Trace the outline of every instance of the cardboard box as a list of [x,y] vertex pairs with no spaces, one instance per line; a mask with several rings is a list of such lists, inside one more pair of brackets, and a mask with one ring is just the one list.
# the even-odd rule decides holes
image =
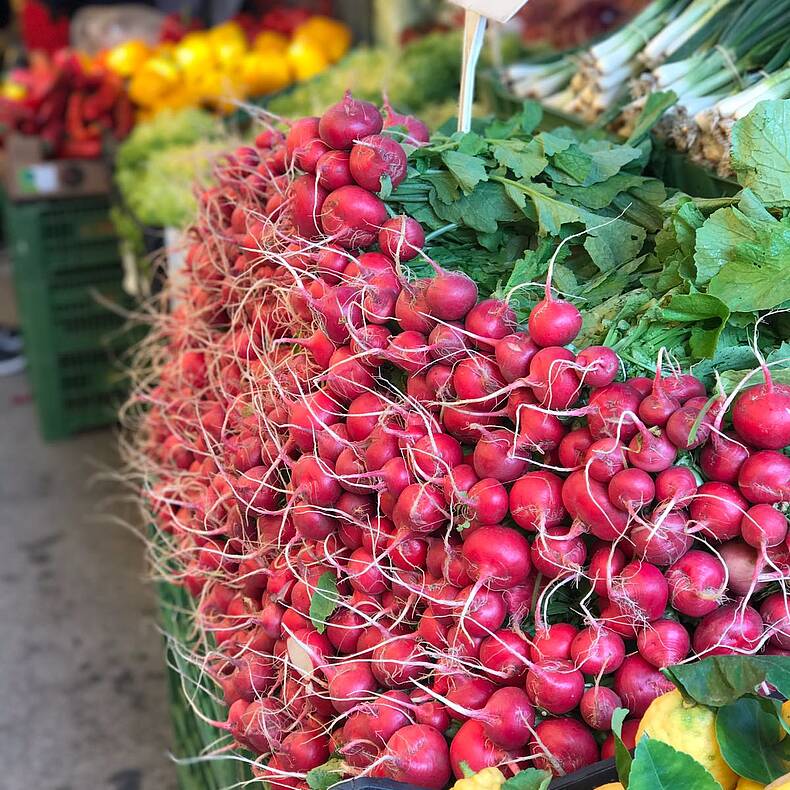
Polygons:
[[105,162],[98,160],[80,159],[46,160],[43,141],[35,136],[12,134],[7,137],[4,178],[8,199],[14,201],[20,201],[61,198],[106,194],[111,190],[111,174]]

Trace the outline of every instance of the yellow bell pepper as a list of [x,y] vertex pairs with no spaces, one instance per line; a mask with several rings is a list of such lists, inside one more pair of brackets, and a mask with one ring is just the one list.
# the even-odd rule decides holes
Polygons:
[[332,63],[339,60],[349,48],[351,43],[351,31],[346,25],[339,21],[326,16],[316,15],[307,20],[296,28],[294,32],[294,39],[302,39],[311,42],[320,48]]
[[129,85],[129,97],[137,104],[149,106],[170,92],[179,84],[180,78],[179,70],[173,62],[161,57],[153,57],[144,62],[139,70],[134,73]]
[[275,31],[267,30],[263,30],[256,35],[253,41],[253,49],[257,51],[268,52],[273,51],[283,53],[287,50],[289,40],[283,35]]
[[212,45],[216,46],[222,43],[235,42],[245,49],[247,41],[244,31],[239,24],[231,20],[216,26],[208,30],[206,34],[209,38]]
[[240,74],[241,79],[249,95],[260,95],[272,93],[281,90],[291,83],[292,79],[291,70],[288,60],[283,54],[272,52],[267,53],[256,51],[252,51],[245,55],[241,61]]
[[175,47],[173,55],[180,68],[188,75],[202,72],[213,66],[215,59],[212,44],[205,33],[193,32],[184,37]]
[[105,60],[107,67],[122,77],[128,78],[134,74],[152,54],[151,48],[144,41],[133,39],[120,44],[114,47],[106,53]]
[[294,38],[287,50],[287,58],[296,79],[301,81],[306,80],[325,70],[329,64],[329,60],[322,50],[314,43],[307,40]]

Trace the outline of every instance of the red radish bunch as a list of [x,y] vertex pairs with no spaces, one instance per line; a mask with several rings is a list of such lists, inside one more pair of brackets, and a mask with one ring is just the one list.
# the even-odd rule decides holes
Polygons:
[[[218,187],[203,193],[186,256],[187,280],[150,344],[157,376],[144,378],[128,412],[139,417],[128,449],[159,536],[154,546],[158,569],[192,594],[203,653],[192,655],[229,705],[227,722],[215,723],[257,756],[255,775],[289,787],[306,788],[306,774],[336,754],[348,773],[383,776],[438,790],[466,763],[473,769],[534,763],[565,774],[597,760],[616,706],[630,709],[624,732],[632,735],[649,702],[668,687],[659,668],[700,655],[790,651],[790,608],[781,583],[790,573],[790,543],[783,509],[790,498],[786,390],[770,381],[731,396],[733,429],[724,429],[730,402],[709,396],[694,376],[676,374],[617,381],[622,365],[611,348],[573,348],[582,321],[578,308],[547,290],[523,328],[505,300],[481,297],[469,276],[434,266],[432,278],[407,280],[405,262],[426,255],[424,229],[410,216],[391,216],[377,192],[386,176],[397,187],[407,160],[393,130],[405,127],[416,140],[421,127],[347,96],[322,116],[295,122],[286,136],[271,128],[219,165]],[[776,432],[762,431],[761,410],[776,421]]]

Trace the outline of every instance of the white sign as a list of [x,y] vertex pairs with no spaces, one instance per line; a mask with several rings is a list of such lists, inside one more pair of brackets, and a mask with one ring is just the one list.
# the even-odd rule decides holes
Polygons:
[[449,0],[453,4],[474,12],[489,19],[502,23],[509,21],[515,14],[519,10],[526,4],[527,0]]

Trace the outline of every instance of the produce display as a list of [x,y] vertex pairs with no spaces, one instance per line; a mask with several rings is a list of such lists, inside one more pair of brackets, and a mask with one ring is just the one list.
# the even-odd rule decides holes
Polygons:
[[750,112],[759,101],[790,97],[790,6],[784,1],[769,0],[655,0],[626,26],[584,51],[556,57],[548,62],[512,65],[505,70],[504,79],[516,96],[538,98],[545,104],[589,122],[604,120],[627,136],[633,128],[634,121],[652,92],[665,92],[674,105],[658,130],[680,150],[688,153],[692,159],[713,167],[724,177],[732,174],[729,156],[732,124]]
[[[216,163],[213,185],[200,191],[175,312],[159,316],[140,353],[136,390],[125,411],[124,453],[151,522],[150,559],[157,576],[190,592],[195,639],[171,647],[193,671],[183,674],[186,696],[218,734],[210,758],[244,761],[255,777],[277,786],[318,790],[350,775],[386,777],[438,790],[474,771],[496,767],[523,789],[614,755],[644,730],[631,770],[635,789],[639,767],[654,761],[663,735],[650,706],[678,682],[688,696],[719,707],[716,726],[733,699],[700,700],[697,658],[751,655],[762,673],[736,668],[726,687],[748,695],[764,681],[787,694],[787,678],[770,662],[790,651],[790,540],[785,512],[790,496],[790,387],[781,381],[789,356],[770,309],[786,303],[788,196],[776,162],[790,155],[764,122],[787,103],[763,103],[734,127],[733,161],[744,188],[738,196],[713,203],[673,194],[642,172],[649,154],[650,105],[623,145],[567,129],[538,133],[539,109],[531,104],[509,121],[477,121],[471,133],[430,132],[419,119],[347,95],[320,114],[292,121],[286,129],[264,124],[253,146],[239,146]],[[772,703],[746,696],[757,734],[776,747],[778,726],[759,719]],[[224,722],[200,710],[202,694],[228,705]],[[641,290],[643,312],[625,306]],[[680,779],[673,786],[716,788]],[[709,782],[711,763],[693,781]]]
[[234,101],[279,92],[294,82],[307,80],[325,70],[344,55],[351,43],[351,32],[342,22],[323,16],[304,17],[304,12],[296,10],[292,25],[285,24],[285,19],[264,17],[260,26],[230,21],[206,30],[189,31],[178,42],[166,41],[153,49],[140,41],[125,42],[106,53],[105,60],[109,68],[129,81],[129,94],[145,119],[165,108],[177,109],[194,106],[207,106],[224,112],[236,109]]
[[113,73],[71,50],[60,50],[50,57],[40,53],[33,56],[29,67],[12,70],[3,84],[0,100],[0,125],[3,133],[14,131],[27,135],[37,135],[42,138],[51,156],[57,158],[95,158],[101,156],[103,135],[109,134],[117,140],[125,138],[131,130],[135,114],[121,80]]

